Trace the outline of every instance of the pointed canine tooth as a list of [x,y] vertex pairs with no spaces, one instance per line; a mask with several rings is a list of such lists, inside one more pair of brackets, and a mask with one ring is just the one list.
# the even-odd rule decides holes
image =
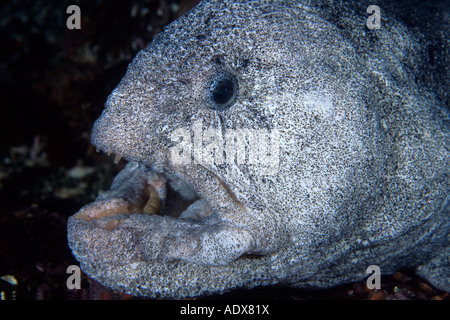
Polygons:
[[148,185],[149,198],[143,210],[143,213],[148,215],[157,214],[158,214],[161,208],[161,200],[158,194],[152,185]]
[[115,158],[114,163],[117,164],[118,164],[122,157],[123,156],[117,153],[115,156]]
[[100,150],[97,146],[96,151],[97,154],[98,152],[99,154]]

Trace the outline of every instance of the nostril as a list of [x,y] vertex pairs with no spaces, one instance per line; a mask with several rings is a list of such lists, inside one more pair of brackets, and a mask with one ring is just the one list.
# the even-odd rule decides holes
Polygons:
[[166,104],[161,107],[161,111],[167,114],[168,114],[172,113],[175,109],[174,105],[172,104],[174,103],[168,103]]

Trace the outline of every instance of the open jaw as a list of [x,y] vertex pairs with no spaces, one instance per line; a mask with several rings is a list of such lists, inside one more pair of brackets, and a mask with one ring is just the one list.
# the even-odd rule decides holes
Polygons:
[[222,221],[211,209],[207,200],[199,197],[190,183],[182,180],[173,174],[158,172],[136,163],[130,162],[116,177],[110,189],[98,197],[94,202],[83,207],[68,220],[69,245],[76,257],[86,269],[96,269],[100,267],[132,265],[136,263],[152,264],[156,263],[171,264],[179,262],[207,266],[227,266],[246,253],[253,253],[255,246],[255,239],[253,233]]
[[[149,168],[142,167],[135,163],[130,163],[116,178],[110,190],[98,197],[96,201],[83,207],[77,214],[79,219],[92,220],[101,220],[101,218],[113,216],[117,214],[132,214],[155,215],[165,216],[179,219],[197,221],[207,217],[211,214],[211,210],[206,201],[198,196],[193,187],[188,183],[174,176],[156,172]],[[110,222],[108,228],[115,228]]]

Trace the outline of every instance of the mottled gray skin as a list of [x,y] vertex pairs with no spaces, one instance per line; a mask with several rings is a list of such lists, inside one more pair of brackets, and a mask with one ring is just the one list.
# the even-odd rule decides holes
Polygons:
[[[224,292],[233,288],[275,284],[322,288],[364,279],[368,265],[378,265],[384,275],[405,267],[418,267],[418,273],[439,289],[450,291],[449,234],[449,118],[447,102],[448,78],[448,10],[433,17],[422,8],[415,10],[413,4],[397,10],[388,3],[308,1],[228,1],[204,1],[187,14],[171,24],[137,55],[120,84],[109,97],[103,115],[95,122],[91,142],[103,151],[122,155],[130,163],[116,179],[111,189],[96,200],[139,198],[148,175],[157,172],[164,174],[187,200],[196,196],[203,199],[213,214],[195,219],[176,218],[165,215],[119,214],[96,219],[84,219],[75,214],[68,222],[69,244],[85,272],[106,286],[140,296],[184,297]],[[171,158],[169,150],[178,142],[171,140],[171,134],[182,127],[194,135],[193,123],[201,120],[204,127],[226,130],[243,128],[280,131],[279,162],[274,173],[265,175],[261,170],[267,163],[252,165],[229,162],[180,165]],[[221,70],[227,70],[238,78],[239,90],[235,103],[225,110],[216,110],[208,94],[208,79]],[[381,6],[381,30],[368,30],[366,9],[371,3]],[[247,148],[258,145],[259,141],[250,139]]]

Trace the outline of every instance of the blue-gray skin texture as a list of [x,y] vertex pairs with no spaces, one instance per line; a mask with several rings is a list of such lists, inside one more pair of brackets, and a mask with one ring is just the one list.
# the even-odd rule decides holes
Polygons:
[[[405,267],[417,267],[418,274],[440,289],[450,292],[449,233],[449,168],[448,57],[448,7],[434,10],[409,4],[395,9],[389,2],[293,1],[203,1],[191,11],[170,25],[136,56],[118,87],[109,96],[104,112],[94,125],[91,143],[105,152],[121,155],[131,163],[118,175],[110,190],[68,220],[69,245],[86,273],[106,286],[140,296],[184,297],[224,292],[233,288],[275,284],[322,288],[364,279],[368,265],[378,265],[384,275]],[[191,163],[180,163],[170,152],[183,141],[192,142],[202,131],[205,144],[222,139],[227,146],[234,146],[226,134],[240,129],[256,129],[280,135],[270,140],[276,157],[269,161],[239,162],[227,153],[224,161],[203,161],[199,156]],[[225,72],[235,76],[238,83],[237,96],[231,106],[218,106],[211,95],[214,79]],[[166,206],[177,197],[170,197],[166,184],[187,204],[196,201],[195,215],[171,214]],[[367,26],[367,6],[377,4],[381,9],[381,30],[371,30]],[[155,189],[162,204],[160,214],[139,214]],[[250,134],[244,140],[247,157],[262,141]],[[215,129],[222,135],[214,140],[206,129]]]

